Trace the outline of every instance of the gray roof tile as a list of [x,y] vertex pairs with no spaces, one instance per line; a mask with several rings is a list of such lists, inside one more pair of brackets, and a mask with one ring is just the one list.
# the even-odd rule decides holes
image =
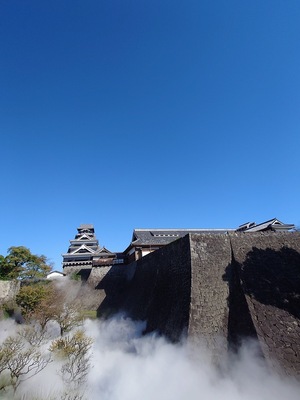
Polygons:
[[133,233],[132,244],[137,245],[164,245],[170,243],[178,238],[184,237],[186,235],[190,233],[199,233],[204,234],[202,233],[215,234],[224,234],[229,231],[233,231],[233,229],[135,229]]

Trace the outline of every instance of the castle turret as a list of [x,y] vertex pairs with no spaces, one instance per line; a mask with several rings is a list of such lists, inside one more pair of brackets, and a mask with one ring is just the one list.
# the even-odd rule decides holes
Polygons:
[[111,252],[104,247],[100,247],[94,231],[94,226],[91,224],[82,224],[77,229],[78,232],[73,240],[70,240],[70,244],[67,253],[63,254],[63,268],[66,273],[78,271],[82,269],[88,269],[94,267],[112,265],[117,254]]

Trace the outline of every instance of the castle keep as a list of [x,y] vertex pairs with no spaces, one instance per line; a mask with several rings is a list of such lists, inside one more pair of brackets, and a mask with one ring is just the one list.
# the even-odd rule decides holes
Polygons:
[[66,254],[63,254],[63,268],[65,273],[77,271],[84,269],[89,269],[93,267],[106,266],[110,266],[120,261],[120,259],[117,260],[117,254],[111,252],[104,247],[100,247],[97,238],[96,238],[93,225],[89,224],[82,224],[77,229],[77,233],[74,239],[70,241],[70,245]]

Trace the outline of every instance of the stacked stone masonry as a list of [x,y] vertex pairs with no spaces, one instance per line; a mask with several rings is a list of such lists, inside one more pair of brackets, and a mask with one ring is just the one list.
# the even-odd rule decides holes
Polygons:
[[228,235],[190,235],[191,261],[191,297],[188,333],[194,340],[198,338],[205,341],[205,344],[213,350],[216,356],[223,354],[226,350],[226,341],[223,339],[227,337],[228,329],[228,322],[229,307],[228,303],[229,291],[229,287],[228,283],[224,278],[224,271],[231,261],[231,256],[230,241]]
[[119,305],[133,318],[147,321],[147,327],[146,331],[156,331],[167,336],[171,341],[178,341],[187,330],[189,317],[189,309],[191,293],[191,278],[189,237],[187,236],[179,240],[175,241],[167,246],[144,257],[135,263],[135,272],[128,284],[123,303]]
[[98,306],[98,315],[102,316],[118,311],[124,311],[132,318],[147,321],[146,332],[157,331],[173,341],[179,341],[183,335],[193,340],[202,339],[214,354],[221,355],[230,348],[236,349],[245,337],[257,338],[262,355],[268,364],[289,375],[300,376],[300,233],[247,233],[239,232],[223,234],[191,234],[181,238],[129,265],[93,269],[83,282],[83,287],[87,285],[94,289],[98,289],[99,297],[96,302]]
[[300,233],[229,233],[227,234],[192,234],[178,240],[138,261],[136,267],[136,272],[122,304],[132,317],[147,320],[147,331],[156,330],[177,341],[182,332],[187,332],[189,338],[204,340],[214,354],[220,355],[229,348],[240,344],[246,336],[257,339],[264,357],[267,363],[289,375],[300,376]]
[[257,335],[265,358],[274,367],[283,366],[285,372],[289,375],[300,375],[300,236],[295,233],[277,234],[275,235],[258,233],[254,236],[231,234],[231,240],[234,258],[240,281]]
[[19,291],[20,287],[20,282],[16,280],[10,281],[4,281],[0,280],[0,304],[8,303],[9,302],[14,301],[16,295]]

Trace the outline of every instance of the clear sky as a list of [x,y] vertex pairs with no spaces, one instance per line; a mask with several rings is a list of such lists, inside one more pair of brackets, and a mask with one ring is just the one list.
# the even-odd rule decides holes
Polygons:
[[55,264],[55,269],[61,269],[61,258],[80,223],[93,223],[100,243],[112,251],[122,251],[129,244],[133,228],[234,228],[247,221],[261,222],[276,217],[284,222],[300,225],[299,209],[300,81],[300,0],[215,0],[0,0],[0,109],[1,179],[0,216],[1,225],[0,254],[6,254],[7,247],[23,245],[30,248],[33,253],[47,255]]

